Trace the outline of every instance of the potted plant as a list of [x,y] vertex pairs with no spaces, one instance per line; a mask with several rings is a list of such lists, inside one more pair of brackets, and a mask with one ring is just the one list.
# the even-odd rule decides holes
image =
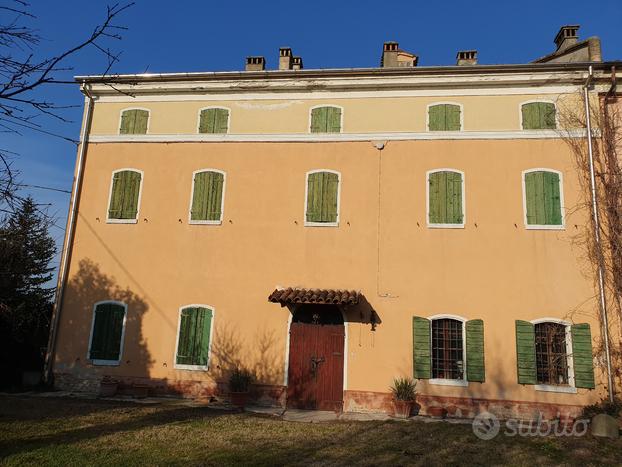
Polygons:
[[390,389],[393,395],[394,416],[398,418],[406,418],[410,417],[413,408],[415,404],[416,390],[416,382],[409,378],[395,378]]
[[252,375],[248,370],[237,368],[231,372],[229,379],[229,387],[231,403],[235,406],[243,409],[248,399],[250,385],[253,379]]
[[110,397],[114,396],[117,392],[119,384],[119,381],[109,376],[104,376],[100,382],[100,388],[99,395],[102,397]]

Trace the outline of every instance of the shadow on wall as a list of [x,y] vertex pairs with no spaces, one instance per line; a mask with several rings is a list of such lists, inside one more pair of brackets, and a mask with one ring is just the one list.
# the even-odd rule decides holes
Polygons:
[[[63,307],[64,315],[61,319],[61,327],[56,351],[55,376],[55,385],[61,388],[66,387],[76,390],[97,391],[102,376],[117,376],[148,377],[153,363],[146,346],[142,323],[144,315],[149,308],[145,300],[127,288],[121,288],[116,282],[114,278],[103,273],[95,262],[86,258],[80,261],[78,270],[67,283]],[[127,305],[127,312],[121,359],[119,366],[94,366],[88,359],[89,342],[93,318],[93,308],[95,303],[108,300],[121,302]]]

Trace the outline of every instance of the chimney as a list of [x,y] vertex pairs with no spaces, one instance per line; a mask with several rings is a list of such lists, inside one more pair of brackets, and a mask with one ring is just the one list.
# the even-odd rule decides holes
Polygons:
[[385,42],[383,46],[383,53],[381,59],[381,67],[385,68],[390,67],[397,67],[398,65],[397,60],[399,45],[397,42]]
[[299,70],[303,69],[303,65],[302,58],[299,56],[295,56],[297,57],[293,57],[292,62],[292,69],[295,70]]
[[477,50],[467,50],[465,51],[458,51],[456,58],[456,65],[460,66],[471,65],[477,65]]
[[245,71],[261,71],[265,70],[265,58],[262,56],[250,56],[246,58],[246,62]]
[[580,26],[578,25],[566,25],[561,27],[554,40],[554,41],[557,46],[557,52],[560,52],[577,43],[578,41],[578,36],[577,32]]
[[279,50],[279,70],[288,70],[292,69],[292,49],[288,47],[281,47]]

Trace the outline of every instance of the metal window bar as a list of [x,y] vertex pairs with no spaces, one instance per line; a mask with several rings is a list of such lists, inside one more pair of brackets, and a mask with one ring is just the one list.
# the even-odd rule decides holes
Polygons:
[[451,319],[437,319],[432,321],[432,377],[443,379],[464,379],[463,335],[463,323],[459,321]]
[[568,384],[568,365],[566,339],[566,325],[557,323],[540,323],[535,325],[536,355],[537,381],[539,384],[562,385]]

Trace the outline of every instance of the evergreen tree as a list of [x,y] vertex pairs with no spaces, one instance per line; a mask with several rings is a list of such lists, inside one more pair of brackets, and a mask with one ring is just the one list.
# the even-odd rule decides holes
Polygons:
[[49,221],[39,210],[31,197],[24,200],[16,211],[6,218],[0,228],[0,364],[12,374],[15,381],[22,369],[32,369],[42,363],[41,348],[45,346],[48,333],[54,287],[50,284],[53,269],[50,263],[56,251],[55,243],[48,233]]

